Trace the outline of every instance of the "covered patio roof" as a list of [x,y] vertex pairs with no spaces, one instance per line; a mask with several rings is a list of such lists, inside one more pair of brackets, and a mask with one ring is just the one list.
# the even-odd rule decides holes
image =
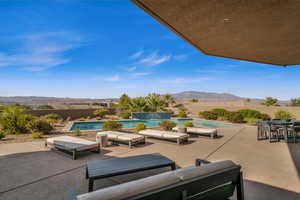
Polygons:
[[137,5],[176,33],[205,54],[224,57],[277,65],[300,65],[300,0],[228,0],[224,1],[220,0],[131,0]]

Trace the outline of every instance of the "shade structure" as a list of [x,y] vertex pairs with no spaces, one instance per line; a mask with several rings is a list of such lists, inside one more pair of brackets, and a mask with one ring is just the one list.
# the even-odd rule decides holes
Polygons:
[[131,0],[137,5],[176,33],[204,53],[209,55],[218,56],[262,63],[287,66],[288,65],[300,65],[300,0]]

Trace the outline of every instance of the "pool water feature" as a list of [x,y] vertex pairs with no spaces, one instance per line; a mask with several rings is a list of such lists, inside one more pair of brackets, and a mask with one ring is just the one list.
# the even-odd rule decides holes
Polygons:
[[[233,126],[233,124],[219,122],[213,121],[209,121],[197,119],[148,119],[144,120],[117,120],[122,124],[122,128],[135,128],[137,123],[141,122],[145,124],[148,127],[158,127],[160,122],[165,120],[169,120],[174,122],[178,125],[184,125],[184,123],[188,121],[192,122],[195,126],[201,126],[211,128],[217,128],[224,127]],[[90,122],[74,122],[69,131],[73,131],[78,129],[83,130],[102,130],[104,122],[105,121],[94,121]]]

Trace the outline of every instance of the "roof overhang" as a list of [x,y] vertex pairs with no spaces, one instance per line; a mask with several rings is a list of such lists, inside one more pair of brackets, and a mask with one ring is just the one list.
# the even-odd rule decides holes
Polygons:
[[169,28],[205,54],[230,58],[284,66],[289,65],[300,65],[300,0],[131,0],[137,5],[163,24]]

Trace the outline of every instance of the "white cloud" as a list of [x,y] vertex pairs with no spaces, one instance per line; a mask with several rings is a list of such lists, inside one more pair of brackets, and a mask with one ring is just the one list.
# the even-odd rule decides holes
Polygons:
[[142,50],[140,50],[136,52],[128,58],[132,59],[136,59],[142,56],[142,55],[144,51]]
[[152,73],[148,72],[138,72],[131,74],[135,77],[138,77],[150,75]]
[[66,52],[79,47],[82,46],[84,41],[82,37],[76,34],[69,32],[59,31],[61,32],[51,32],[34,34],[15,37],[15,41],[21,43],[21,47],[17,49],[12,53],[8,53],[0,52],[0,67],[7,67],[12,66],[21,67],[27,70],[34,71],[41,71],[52,67],[61,65],[69,62],[72,60],[64,55]]
[[104,78],[105,81],[112,82],[116,82],[121,80],[119,75],[116,75],[112,76]]
[[169,61],[171,57],[170,55],[159,55],[155,52],[154,52],[150,54],[144,58],[139,61],[138,63],[143,65],[152,66],[160,65],[161,64]]
[[183,55],[177,55],[173,56],[174,59],[178,61],[182,61],[186,60],[187,56],[188,55],[181,54]]

